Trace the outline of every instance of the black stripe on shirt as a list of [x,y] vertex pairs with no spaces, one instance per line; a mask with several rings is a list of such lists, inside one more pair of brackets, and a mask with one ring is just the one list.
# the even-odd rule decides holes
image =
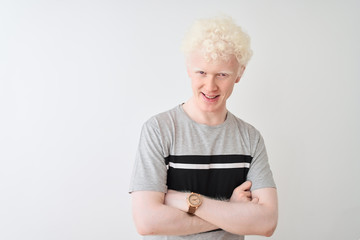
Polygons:
[[[245,167],[241,168],[211,169],[186,169],[169,167],[167,174],[167,184],[169,189],[180,191],[187,191],[199,193],[206,196],[219,199],[229,199],[231,196],[234,189],[246,180],[249,168]],[[184,156],[170,156],[165,159],[168,166],[169,162],[177,163],[192,164],[241,163],[251,163],[253,157],[246,155],[225,155],[203,156],[191,156],[188,155]]]
[[167,164],[170,162],[178,163],[197,164],[221,163],[238,163],[242,162],[247,163],[251,163],[252,159],[252,157],[248,155],[171,155],[165,158],[165,163]]

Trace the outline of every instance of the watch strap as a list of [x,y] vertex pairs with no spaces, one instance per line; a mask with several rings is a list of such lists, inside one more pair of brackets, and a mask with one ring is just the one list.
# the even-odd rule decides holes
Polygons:
[[190,214],[194,214],[197,208],[193,206],[189,205],[188,212]]

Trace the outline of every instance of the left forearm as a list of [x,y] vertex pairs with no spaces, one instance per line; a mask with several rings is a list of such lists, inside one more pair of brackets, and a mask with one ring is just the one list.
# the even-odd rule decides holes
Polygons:
[[[267,188],[255,191],[252,196],[257,199],[254,201],[237,199],[230,199],[230,201],[223,201],[211,199],[206,197],[202,197],[202,205],[196,210],[195,215],[204,220],[226,231],[240,235],[256,235],[271,236],[275,229],[277,224],[277,198],[276,189]],[[185,200],[188,193],[172,191],[167,193],[165,204],[179,209],[186,212],[188,209],[188,205]]]
[[196,211],[195,215],[221,228],[226,231],[236,234],[243,235],[259,235],[270,236],[275,229],[277,220],[277,210],[260,203],[260,204],[249,202],[227,202],[204,198],[202,206]]

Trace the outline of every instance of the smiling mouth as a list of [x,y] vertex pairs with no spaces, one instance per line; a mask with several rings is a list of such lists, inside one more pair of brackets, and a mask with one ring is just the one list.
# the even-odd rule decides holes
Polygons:
[[202,94],[203,96],[208,99],[211,100],[215,99],[219,97],[219,95],[215,95],[213,96],[207,95],[203,93]]

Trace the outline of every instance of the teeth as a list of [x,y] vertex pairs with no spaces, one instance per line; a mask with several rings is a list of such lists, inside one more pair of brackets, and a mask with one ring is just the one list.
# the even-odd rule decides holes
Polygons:
[[205,97],[206,97],[210,99],[213,99],[217,97],[218,96],[212,96],[212,97],[205,94],[204,93]]

